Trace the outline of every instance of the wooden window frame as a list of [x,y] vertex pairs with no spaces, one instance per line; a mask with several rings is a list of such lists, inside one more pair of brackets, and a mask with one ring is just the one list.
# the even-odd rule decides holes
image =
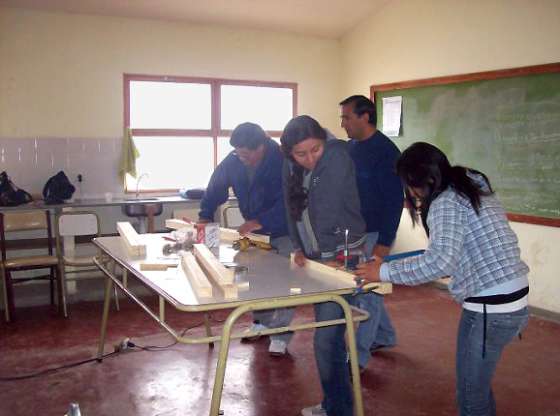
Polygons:
[[[133,81],[142,81],[165,82],[188,83],[209,84],[211,89],[211,129],[147,129],[143,128],[135,129],[131,129],[132,136],[166,136],[211,137],[213,141],[214,169],[217,165],[218,149],[218,137],[231,136],[232,130],[226,129],[221,129],[221,86],[226,85],[255,86],[260,87],[292,89],[292,113],[294,117],[297,115],[297,83],[287,82],[244,80],[232,79],[177,76],[135,74],[123,73],[124,125],[125,129],[130,127],[130,83]],[[272,137],[277,137],[281,135],[282,130],[266,130],[267,134]],[[151,190],[151,192],[160,190]]]

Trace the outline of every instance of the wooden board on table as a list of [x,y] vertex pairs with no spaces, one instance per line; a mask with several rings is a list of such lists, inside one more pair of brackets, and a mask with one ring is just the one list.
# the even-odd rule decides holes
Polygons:
[[[307,259],[303,267],[309,270],[312,270],[321,273],[326,278],[336,279],[344,282],[351,286],[356,286],[355,275],[347,271],[335,268],[319,262]],[[377,282],[366,285],[364,289],[373,288],[374,293],[383,294],[388,294],[392,293],[392,284],[387,282]],[[290,257],[292,264],[296,267],[300,267],[295,265],[294,260],[295,256],[293,252]]]
[[181,257],[181,262],[184,273],[189,280],[198,297],[213,297],[213,289],[210,282],[197,262],[193,254],[189,252],[184,252]]
[[205,270],[207,274],[220,288],[223,292],[226,299],[238,298],[238,289],[234,282],[234,271],[225,267],[204,244],[193,244],[193,254]]
[[146,256],[146,245],[142,243],[140,237],[136,231],[129,222],[117,222],[116,225],[120,236],[126,247],[129,254],[133,256]]
[[[223,241],[234,241],[238,240],[242,237],[237,230],[220,227],[220,239]],[[270,236],[253,233],[249,233],[243,236],[253,241],[265,243],[270,244]]]

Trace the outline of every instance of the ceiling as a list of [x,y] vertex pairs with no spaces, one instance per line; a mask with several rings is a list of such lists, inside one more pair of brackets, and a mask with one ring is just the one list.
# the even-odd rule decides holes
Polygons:
[[0,6],[13,7],[48,11],[164,20],[205,24],[213,24],[241,28],[296,33],[334,39],[339,38],[367,17],[386,4],[389,0],[0,0]]

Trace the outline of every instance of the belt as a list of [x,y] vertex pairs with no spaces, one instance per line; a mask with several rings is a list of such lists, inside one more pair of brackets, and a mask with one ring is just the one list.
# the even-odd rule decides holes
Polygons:
[[487,314],[486,305],[497,305],[510,303],[518,300],[526,296],[529,292],[529,287],[527,286],[512,293],[506,294],[501,294],[485,296],[471,297],[465,299],[464,301],[467,302],[479,304],[483,304],[483,337],[482,354],[482,358],[485,358],[486,347],[487,327]]

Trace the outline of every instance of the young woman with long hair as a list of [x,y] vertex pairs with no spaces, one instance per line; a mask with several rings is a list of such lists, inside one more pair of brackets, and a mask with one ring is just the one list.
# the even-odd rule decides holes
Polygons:
[[456,388],[460,416],[494,416],[496,409],[491,384],[495,369],[504,348],[526,326],[528,319],[528,266],[521,260],[517,237],[510,227],[504,210],[495,195],[488,179],[483,173],[464,167],[451,165],[443,152],[431,144],[418,142],[406,149],[397,162],[397,172],[403,182],[409,211],[414,224],[421,222],[429,238],[428,247],[422,255],[384,263],[377,261],[358,265],[356,274],[368,281],[388,281],[396,284],[415,285],[450,276],[449,292],[463,307],[458,329],[456,363]]
[[[360,204],[353,163],[347,151],[347,143],[337,139],[327,140],[327,133],[314,118],[304,115],[292,119],[286,126],[281,137],[281,145],[286,158],[283,173],[283,187],[286,204],[288,229],[295,249],[295,262],[302,267],[308,257],[325,263],[334,260],[337,254],[344,249],[346,229],[350,249],[360,250],[365,241],[365,224],[360,213]],[[344,336],[345,325],[335,325],[316,329],[314,339],[315,356],[323,390],[324,398],[322,404],[301,410],[303,415],[353,416],[353,406]],[[314,305],[316,321],[322,321],[342,318],[343,312],[339,305],[331,302]]]

